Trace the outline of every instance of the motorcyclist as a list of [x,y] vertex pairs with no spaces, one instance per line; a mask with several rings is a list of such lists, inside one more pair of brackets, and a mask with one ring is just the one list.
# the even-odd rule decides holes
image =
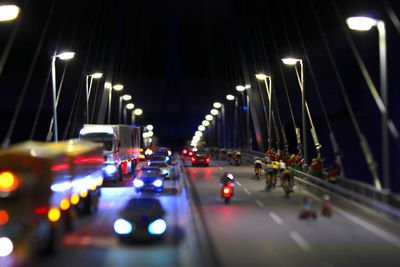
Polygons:
[[238,151],[234,153],[234,160],[237,166],[238,164],[238,167],[241,163],[241,152]]
[[256,174],[261,174],[261,171],[263,163],[260,159],[256,159],[254,162],[254,169],[256,177],[258,175]]
[[234,187],[234,178],[232,174],[225,172],[223,172],[225,173],[221,176],[220,181],[221,186],[226,186],[231,185],[229,186]]
[[266,191],[268,191],[273,187],[271,186],[275,186],[276,182],[276,177],[275,172],[273,166],[269,160],[267,161],[266,161],[264,165],[264,169],[266,181]]

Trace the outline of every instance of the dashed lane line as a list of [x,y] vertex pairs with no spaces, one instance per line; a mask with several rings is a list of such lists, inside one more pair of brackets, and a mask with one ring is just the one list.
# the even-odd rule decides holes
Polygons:
[[271,211],[270,213],[269,211],[269,215],[277,224],[281,225],[283,224],[283,220],[275,213]]
[[264,205],[259,199],[255,199],[255,201],[262,209],[264,206]]
[[311,247],[309,243],[301,236],[295,231],[291,231],[290,233],[290,237],[294,240],[296,244],[298,244],[300,248],[307,252],[308,251],[312,248]]
[[242,189],[249,195],[252,195],[250,191],[245,188],[246,189]]
[[242,186],[241,183],[240,183],[236,181],[236,184],[240,186]]

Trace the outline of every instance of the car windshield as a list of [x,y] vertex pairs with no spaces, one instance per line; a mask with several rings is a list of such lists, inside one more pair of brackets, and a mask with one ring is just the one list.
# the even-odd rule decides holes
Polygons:
[[156,169],[151,169],[153,170],[142,170],[139,176],[143,178],[153,178],[161,176],[161,174],[160,170]]
[[125,207],[125,211],[130,211],[134,210],[136,212],[145,211],[150,212],[148,211],[159,212],[163,213],[163,209],[161,204],[159,200],[158,199],[142,198],[135,198],[137,199],[133,199],[129,200]]
[[103,147],[103,149],[107,151],[111,151],[113,146],[113,134],[105,133],[89,133],[81,135],[80,134],[80,139],[83,140],[90,141],[98,143],[102,143]]
[[152,160],[163,160],[164,158],[164,156],[159,154],[153,154],[149,156],[149,159]]
[[149,166],[154,167],[167,167],[166,163],[162,162],[151,162],[150,161]]

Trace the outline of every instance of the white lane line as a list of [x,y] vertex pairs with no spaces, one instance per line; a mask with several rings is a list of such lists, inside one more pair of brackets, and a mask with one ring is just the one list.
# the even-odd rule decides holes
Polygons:
[[224,168],[220,167],[218,168],[222,170]]
[[311,248],[310,244],[302,237],[295,231],[291,231],[290,233],[290,237],[299,245],[299,247],[305,251],[309,251]]
[[283,224],[283,220],[275,213],[271,211],[270,213],[269,211],[269,215],[277,224],[281,225]]
[[264,205],[259,199],[255,199],[255,201],[262,209],[264,206]]
[[245,189],[242,189],[249,195],[251,195],[251,192],[249,190]]
[[240,186],[241,186],[241,183],[240,183],[236,181],[236,184]]
[[[364,221],[358,217],[347,212],[335,206],[333,208],[334,210],[350,220],[359,225],[390,243],[395,246],[400,248],[400,239],[396,237],[388,232],[381,229],[365,221]],[[321,201],[321,198],[308,191],[306,192],[315,199]]]

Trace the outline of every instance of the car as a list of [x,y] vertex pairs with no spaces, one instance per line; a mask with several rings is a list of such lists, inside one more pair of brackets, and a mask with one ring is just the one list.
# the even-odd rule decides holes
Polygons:
[[147,164],[148,167],[156,167],[160,169],[163,177],[166,179],[168,179],[171,177],[172,167],[164,161],[148,161]]
[[166,161],[165,158],[164,154],[160,153],[153,153],[148,156],[148,160],[153,161]]
[[205,166],[207,167],[209,166],[210,158],[205,154],[195,154],[191,159],[193,167],[199,165]]
[[157,167],[142,167],[138,172],[137,176],[134,178],[133,182],[136,192],[141,192],[146,190],[147,191],[162,192],[164,187],[164,178],[163,178],[161,170]]
[[158,199],[152,198],[134,198],[129,200],[119,213],[118,216],[113,225],[114,231],[117,235],[122,243],[133,241],[143,241],[160,240],[165,236],[167,229],[167,224],[164,218],[165,218],[166,213]]

